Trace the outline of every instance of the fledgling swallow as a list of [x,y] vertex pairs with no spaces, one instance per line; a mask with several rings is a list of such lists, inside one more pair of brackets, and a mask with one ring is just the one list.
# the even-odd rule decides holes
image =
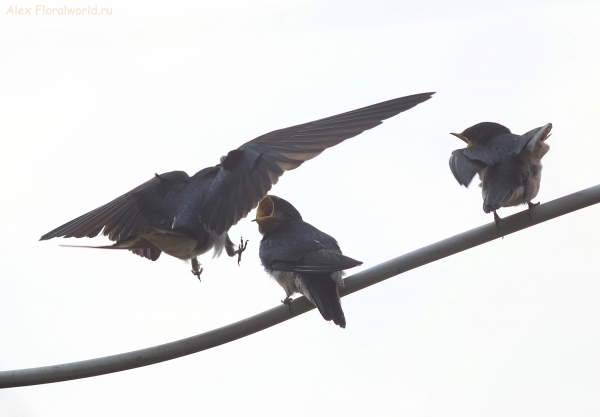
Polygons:
[[199,278],[202,270],[196,257],[214,248],[216,257],[225,249],[229,257],[238,255],[238,265],[245,246],[243,242],[236,248],[226,232],[254,208],[261,201],[283,173],[296,168],[325,150],[378,125],[383,121],[430,99],[433,93],[423,93],[395,99],[323,119],[270,132],[246,143],[222,157],[218,165],[206,168],[191,176],[181,170],[158,175],[112,201],[61,226],[42,236],[40,241],[58,237],[95,237],[101,232],[116,243],[111,246],[99,246],[105,249],[125,249],[153,261],[157,260],[162,252],[179,259],[192,261],[192,273]]
[[346,322],[338,291],[338,287],[344,287],[342,271],[362,264],[363,263],[343,255],[335,239],[302,220],[302,216],[289,202],[273,195],[268,195],[259,203],[255,220],[263,237],[260,244],[259,255],[265,270],[282,286],[286,293],[286,298],[282,302],[289,305],[293,294],[300,293],[316,306],[324,319],[345,328]]
[[467,143],[467,147],[453,151],[449,161],[451,170],[458,183],[467,187],[477,172],[481,181],[483,201],[483,209],[485,213],[493,212],[496,224],[499,228],[500,218],[495,211],[500,208],[528,204],[530,215],[532,210],[539,202],[534,205],[531,201],[537,196],[540,186],[542,165],[541,160],[550,148],[546,142],[552,128],[551,122],[521,135],[512,134],[507,127],[493,122],[483,122],[468,128],[459,134],[451,133]]

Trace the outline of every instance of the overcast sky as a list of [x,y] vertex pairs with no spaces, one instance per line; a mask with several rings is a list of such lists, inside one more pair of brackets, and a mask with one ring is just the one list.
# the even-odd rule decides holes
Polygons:
[[[437,91],[431,100],[329,150],[281,178],[271,192],[292,202],[308,222],[337,238],[344,253],[365,263],[350,274],[488,222],[476,180],[468,190],[459,186],[448,168],[449,154],[465,144],[450,134],[482,121],[500,122],[519,134],[550,122],[554,126],[537,201],[545,202],[599,183],[600,5],[597,1],[520,1],[493,2],[465,1],[326,1],[99,2],[113,14],[86,16],[36,15],[36,2],[18,3],[18,7],[31,8],[31,15],[11,15],[8,1],[0,7],[0,160],[3,176],[0,216],[0,370],[45,366],[117,354],[177,340],[229,324],[278,305],[285,293],[262,269],[258,256],[260,237],[252,213],[229,231],[234,242],[241,236],[250,240],[240,268],[233,258],[201,256],[204,272],[201,285],[184,262],[164,255],[154,263],[126,252],[65,248],[58,244],[106,244],[107,238],[37,241],[42,234],[123,194],[158,173],[182,169],[190,174],[219,162],[220,156],[263,133],[410,94]],[[0,391],[0,416],[294,416],[319,415],[436,416],[591,416],[600,414],[600,242],[600,207],[593,206],[401,275],[343,299],[347,329],[325,322],[316,310],[244,339],[200,353],[153,366],[88,379]],[[70,1],[42,6],[87,7],[89,3]],[[526,208],[499,209],[501,218]]]

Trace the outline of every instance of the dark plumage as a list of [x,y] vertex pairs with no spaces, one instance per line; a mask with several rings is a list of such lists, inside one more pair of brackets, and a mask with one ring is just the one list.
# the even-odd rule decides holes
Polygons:
[[496,212],[499,208],[519,205],[528,203],[530,210],[536,205],[531,203],[532,199],[536,197],[540,187],[542,166],[541,159],[548,152],[549,148],[545,141],[549,137],[552,127],[550,123],[530,131],[523,135],[512,134],[508,128],[499,124],[490,122],[482,122],[467,129],[460,134],[452,133],[467,143],[467,148],[454,150],[450,159],[450,167],[453,174],[460,185],[468,186],[476,172],[482,181],[483,209],[486,213],[493,212],[495,221],[498,226],[500,219]]
[[179,170],[159,175],[110,202],[61,226],[42,236],[41,241],[57,237],[95,237],[101,232],[116,243],[103,249],[126,249],[154,261],[164,252],[179,259],[192,260],[193,273],[199,276],[201,271],[196,257],[214,247],[216,256],[225,248],[229,256],[239,255],[244,249],[241,244],[237,250],[227,234],[228,230],[251,211],[285,172],[296,168],[306,161],[315,157],[325,150],[378,125],[383,121],[430,99],[433,92],[399,98],[319,120],[274,131],[246,143],[221,158],[221,164],[203,169],[192,176]]
[[338,287],[343,287],[342,271],[362,264],[363,263],[343,255],[335,239],[302,220],[300,213],[287,201],[269,194],[260,202],[255,220],[259,226],[259,230],[264,236],[260,245],[260,259],[267,272],[274,277],[287,293],[284,303],[289,303],[291,295],[298,292],[302,294],[317,307],[324,319],[345,328],[346,322],[339,298]]

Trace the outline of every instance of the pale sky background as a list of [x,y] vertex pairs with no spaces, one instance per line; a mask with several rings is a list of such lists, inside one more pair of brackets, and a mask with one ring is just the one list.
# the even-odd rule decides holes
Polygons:
[[[496,121],[519,134],[552,121],[554,127],[538,200],[545,202],[600,183],[600,104],[600,3],[596,1],[521,1],[494,2],[466,1],[325,1],[103,2],[96,5],[112,8],[112,16],[35,16],[35,2],[18,4],[32,9],[33,16],[6,15],[11,2],[3,2],[0,9],[0,161],[4,178],[0,211],[0,371],[42,366],[94,358],[162,344],[217,328],[278,305],[285,293],[263,270],[257,257],[260,237],[251,215],[230,230],[231,239],[250,239],[240,268],[232,258],[203,256],[202,284],[191,275],[189,265],[164,255],[155,263],[125,252],[62,248],[59,244],[105,244],[106,238],[37,241],[42,234],[117,197],[159,173],[180,169],[191,174],[218,161],[220,156],[263,133],[410,94],[437,91],[433,99],[331,149],[281,178],[271,192],[292,202],[308,222],[337,238],[345,254],[365,262],[356,272],[493,220],[482,211],[481,193],[475,181],[468,190],[459,186],[448,168],[449,154],[465,144],[450,134],[482,121]],[[409,272],[342,299],[348,325],[345,330],[323,320],[316,310],[257,334],[211,350],[153,366],[87,379],[0,391],[0,416],[41,416],[343,416],[595,416],[600,414],[600,207],[594,206]],[[71,0],[45,6],[87,7],[88,3]],[[525,208],[500,209],[501,218]]]

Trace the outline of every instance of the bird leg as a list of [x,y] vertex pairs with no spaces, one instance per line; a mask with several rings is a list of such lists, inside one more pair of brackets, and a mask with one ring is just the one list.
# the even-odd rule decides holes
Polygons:
[[500,229],[500,221],[501,219],[497,214],[495,210],[493,211],[494,215],[494,220],[498,229]]
[[199,280],[201,282],[200,274],[201,275],[203,271],[203,268],[200,268],[200,265],[202,265],[198,262],[197,258],[193,258],[192,261],[192,274],[196,276]]
[[238,256],[238,266],[240,266],[240,265],[242,254],[246,249],[248,241],[247,239],[245,243],[244,244],[243,237],[241,237],[240,240],[240,245],[239,245],[237,250],[234,252],[234,256],[236,253]]
[[292,299],[288,294],[284,300],[281,300],[281,303],[288,306],[288,307],[290,314],[293,314],[292,311],[291,305]]
[[530,220],[533,220],[531,215],[532,213],[533,208],[541,204],[540,203],[540,202],[535,203],[527,202],[528,206],[528,207],[529,216]]

